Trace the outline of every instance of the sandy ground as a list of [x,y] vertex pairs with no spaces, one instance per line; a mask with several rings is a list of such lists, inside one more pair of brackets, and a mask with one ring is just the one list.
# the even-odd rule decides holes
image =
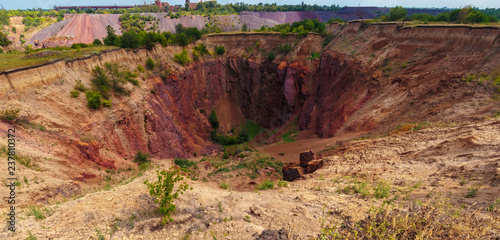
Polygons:
[[[159,223],[161,219],[154,211],[155,205],[142,181],[155,179],[155,168],[149,169],[142,175],[105,190],[91,191],[84,195],[66,199],[59,203],[46,205],[46,219],[36,220],[25,210],[19,211],[18,233],[2,232],[0,236],[12,239],[25,239],[29,232],[40,239],[98,239],[99,233],[110,239],[205,239],[214,237],[218,239],[255,239],[255,233],[260,233],[265,229],[285,229],[302,239],[309,239],[319,234],[322,221],[348,216],[356,221],[364,218],[371,207],[377,207],[385,200],[344,193],[342,189],[364,178],[371,187],[382,179],[391,182],[391,190],[388,199],[398,196],[395,206],[405,206],[414,201],[425,201],[441,196],[448,196],[452,206],[463,206],[467,209],[481,211],[480,217],[491,225],[491,236],[500,236],[498,208],[489,213],[483,210],[500,197],[499,183],[500,179],[500,120],[494,119],[453,126],[432,127],[414,132],[406,132],[387,137],[356,141],[336,141],[335,149],[325,153],[327,166],[283,187],[253,192],[241,192],[219,188],[218,183],[186,180],[193,189],[176,200],[177,210],[172,223],[165,225]],[[268,147],[266,151],[285,151],[288,157],[300,147],[319,146],[332,143],[333,139],[310,139]],[[156,166],[167,169],[173,163],[169,160],[153,160]],[[480,186],[476,196],[469,198],[465,197],[471,186]],[[3,207],[2,212],[5,216],[7,210]],[[419,182],[418,187],[410,188]],[[333,211],[333,215],[324,214]]]

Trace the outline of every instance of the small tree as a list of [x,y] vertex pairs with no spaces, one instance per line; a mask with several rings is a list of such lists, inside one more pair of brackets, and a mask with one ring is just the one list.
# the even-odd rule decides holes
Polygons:
[[2,120],[11,122],[19,118],[19,114],[21,110],[17,108],[11,108],[3,110],[0,113],[0,119]]
[[246,23],[245,22],[242,26],[241,31],[246,31],[244,32],[248,31],[248,27]]
[[175,212],[176,206],[173,201],[178,198],[179,194],[182,194],[189,189],[189,185],[185,182],[180,184],[174,192],[175,183],[183,180],[184,178],[180,175],[179,169],[174,169],[173,167],[168,170],[170,171],[162,170],[156,170],[158,179],[156,182],[150,182],[147,180],[144,182],[148,187],[150,195],[155,198],[155,203],[159,203],[159,207],[157,212],[164,215],[162,222],[164,224],[173,220],[171,214]]
[[407,17],[407,10],[400,6],[395,6],[397,7],[392,8],[389,10],[388,19],[390,21],[395,21],[406,18],[404,17]]

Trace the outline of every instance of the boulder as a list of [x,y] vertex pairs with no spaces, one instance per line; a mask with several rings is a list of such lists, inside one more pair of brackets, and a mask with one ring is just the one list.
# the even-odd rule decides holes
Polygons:
[[312,173],[323,166],[323,160],[315,160],[308,162],[308,164],[306,170],[306,174]]
[[304,168],[307,168],[307,165],[310,161],[315,160],[315,156],[313,152],[312,151],[308,151],[300,154],[300,166]]
[[291,166],[293,167],[289,167],[283,168],[284,181],[285,180],[290,181],[294,181],[294,180],[299,178],[303,176],[305,171],[304,168],[303,168],[299,166]]

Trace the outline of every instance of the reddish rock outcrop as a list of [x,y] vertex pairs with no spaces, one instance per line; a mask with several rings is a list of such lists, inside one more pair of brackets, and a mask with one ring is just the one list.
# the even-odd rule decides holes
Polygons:
[[312,173],[314,172],[323,166],[323,160],[319,159],[321,160],[313,160],[309,162],[308,163],[306,169],[306,174]]
[[315,156],[313,152],[312,151],[308,151],[300,154],[300,166],[304,168],[307,168],[309,162],[315,160]]
[[88,143],[79,141],[75,143],[76,147],[80,150],[81,156],[85,159],[89,160],[96,163],[97,164],[106,168],[115,169],[117,169],[116,168],[112,160],[105,160],[101,158],[99,151],[99,146],[97,142],[96,141],[92,141]]

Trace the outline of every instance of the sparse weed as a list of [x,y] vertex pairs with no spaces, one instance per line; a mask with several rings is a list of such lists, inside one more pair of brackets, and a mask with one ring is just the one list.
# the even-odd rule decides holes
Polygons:
[[385,180],[380,180],[377,184],[374,189],[374,194],[375,198],[379,199],[382,198],[387,198],[389,195],[391,188],[391,183]]
[[224,189],[228,189],[229,187],[229,185],[225,182],[221,182],[220,185],[221,188]]
[[277,183],[278,186],[281,187],[288,187],[288,185],[287,181],[279,180]]
[[465,194],[465,198],[472,198],[476,196],[479,189],[480,189],[481,185],[479,184],[474,184],[474,185],[468,188],[468,191],[466,195]]

